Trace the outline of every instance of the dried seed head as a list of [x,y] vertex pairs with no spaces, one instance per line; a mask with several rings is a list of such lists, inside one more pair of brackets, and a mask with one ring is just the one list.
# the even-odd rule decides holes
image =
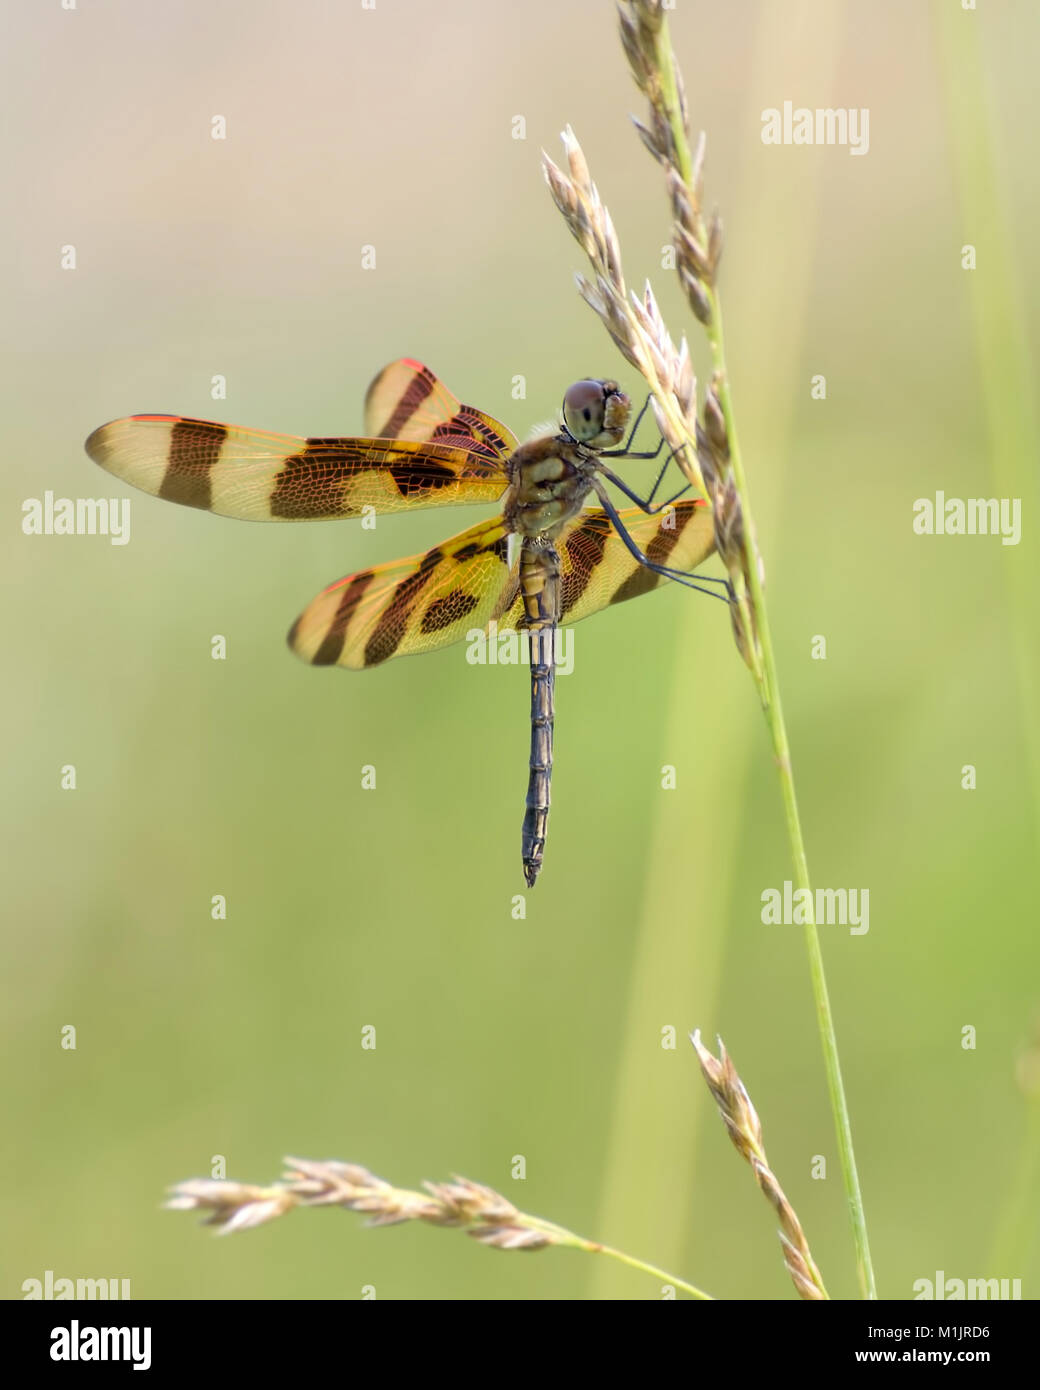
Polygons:
[[632,0],[632,7],[640,28],[650,34],[655,34],[660,30],[664,17],[664,6],[661,0]]
[[699,208],[703,199],[703,169],[706,152],[706,132],[701,131],[698,136],[697,142],[692,156],[690,185],[694,204]]
[[666,148],[659,144],[657,135],[634,116],[630,118],[645,147],[654,158],[663,162],[667,156]]
[[688,421],[696,422],[696,380],[692,366],[687,339],[684,335],[681,340],[678,357],[676,381],[673,389],[679,406]]
[[641,91],[645,91],[648,77],[648,69],[645,55],[641,44],[639,26],[635,18],[626,9],[619,5],[618,10],[621,42],[633,76]]
[[710,284],[712,279],[712,268],[708,254],[691,234],[677,222],[673,229],[673,240],[677,253],[677,263],[680,269],[692,278],[705,281]]
[[603,317],[606,312],[606,303],[599,290],[580,273],[575,273],[575,279],[578,290],[582,297],[599,316]]
[[[807,1268],[802,1253],[795,1244],[788,1239],[782,1230],[777,1232],[783,1250],[785,1265],[799,1295],[804,1301],[825,1301],[827,1297],[826,1292],[815,1283]],[[811,1267],[816,1270],[814,1263]]]
[[724,413],[719,398],[719,379],[714,373],[705,398],[704,409],[704,425],[708,440],[720,463],[727,462],[730,454],[728,437]]
[[625,358],[636,370],[645,375],[646,369],[644,360],[634,349],[628,336],[620,334],[608,328],[609,335],[616,346]]
[[[828,1297],[797,1217],[771,1169],[764,1148],[761,1123],[748,1094],[722,1042],[718,1038],[719,1058],[714,1057],[702,1044],[698,1030],[691,1037],[702,1071],[734,1146],[751,1167],[756,1182],[776,1212],[782,1226],[779,1233],[785,1264],[799,1294],[803,1299],[814,1300]],[[737,613],[737,604],[731,604],[731,614]]]
[[661,435],[670,443],[668,431],[672,428],[669,420],[663,411],[660,403],[655,396],[651,395],[650,400],[650,404],[656,427]]
[[531,1229],[504,1226],[493,1228],[475,1228],[468,1231],[469,1235],[484,1245],[494,1248],[512,1251],[532,1251],[542,1249],[554,1243],[552,1237],[542,1232]]
[[556,206],[568,221],[575,216],[577,209],[577,200],[571,185],[553,160],[543,150],[543,172]]
[[723,229],[721,220],[717,210],[713,214],[709,225],[708,242],[708,258],[710,265],[712,284],[714,282],[723,247]]
[[608,210],[603,206],[602,211],[602,232],[603,260],[609,279],[617,285],[623,285],[623,279],[620,247],[613,223]]
[[171,1210],[196,1210],[205,1212],[204,1224],[216,1227],[218,1234],[226,1234],[260,1225],[281,1215],[294,1204],[294,1199],[281,1189],[207,1179],[196,1179],[184,1182],[171,1189],[171,1195],[164,1205]]
[[561,134],[568,162],[571,179],[578,191],[588,193],[592,188],[591,176],[584,155],[571,127],[568,125]]
[[176,1185],[165,1205],[171,1209],[194,1209],[206,1213],[205,1221],[225,1233],[260,1225],[298,1206],[339,1206],[368,1216],[368,1226],[379,1227],[415,1220],[442,1227],[464,1227],[481,1242],[503,1249],[530,1250],[565,1241],[569,1233],[544,1229],[547,1225],[519,1212],[505,1197],[490,1188],[458,1176],[443,1184],[427,1183],[423,1192],[398,1189],[359,1165],[332,1160],[323,1161],[287,1158],[282,1182],[266,1188],[230,1181],[195,1179]]
[[517,1209],[505,1198],[490,1188],[455,1175],[450,1183],[436,1184],[427,1182],[423,1185],[439,1203],[462,1225],[476,1220],[495,1225],[515,1222],[519,1215]]
[[632,290],[633,305],[644,329],[658,345],[662,353],[674,358],[674,349],[658,305],[649,282],[645,281],[642,302]]
[[711,305],[706,292],[697,279],[682,267],[680,273],[680,280],[692,311],[697,319],[706,326],[710,326],[712,319]]
[[741,658],[752,672],[757,674],[760,666],[757,638],[752,631],[753,619],[747,601],[747,588],[741,578],[739,585],[730,577],[734,595],[729,606],[731,626],[735,644]]
[[673,359],[663,352],[655,340],[648,336],[644,338],[643,346],[649,354],[660,389],[667,393],[672,390],[672,381]]
[[[663,28],[665,0],[625,0],[619,6],[621,41],[635,81],[648,102],[649,116],[635,123],[641,139],[652,156],[662,164],[673,217],[672,237],[680,286],[695,318],[710,331],[715,328],[717,273],[723,246],[722,224],[717,211],[706,221],[703,211],[703,174],[706,151],[706,134],[700,132],[693,150],[689,152],[689,115],[682,77]],[[769,700],[750,597],[752,573],[763,573],[751,528],[746,528],[733,480],[727,424],[716,390],[705,404],[703,429],[698,422],[684,365],[666,338],[666,330],[633,305],[626,308],[632,322],[627,332],[614,320],[611,331],[629,360],[639,364],[653,391],[671,387],[671,402],[658,395],[655,410],[662,433],[676,449],[676,435],[683,433],[680,466],[692,483],[705,493],[717,513],[715,527],[719,550],[729,570],[732,589],[731,614],[741,655],[751,667],[764,702]]]
[[676,223],[691,235],[696,235],[697,223],[694,204],[687,186],[676,168],[668,168],[666,172],[666,186]]
[[747,1161],[763,1155],[761,1125],[756,1111],[722,1042],[718,1039],[720,1054],[717,1059],[702,1045],[698,1029],[691,1037],[703,1074],[719,1108],[735,1146]]
[[699,466],[706,483],[711,501],[714,509],[716,495],[720,485],[719,466],[715,454],[699,421],[695,421],[694,429]]
[[744,529],[741,503],[731,475],[727,473],[718,477],[712,498],[715,536],[718,553],[732,576],[740,576],[742,580],[746,579],[744,564]]
[[[657,402],[655,409],[664,425],[662,432],[674,450],[683,450],[681,467],[693,486],[704,496],[708,495],[697,461],[692,435],[696,425],[696,389],[687,347],[684,359],[676,350],[651,287],[647,283],[641,296],[626,290],[619,242],[609,213],[590,178],[588,168],[572,130],[563,135],[568,158],[568,173],[546,160],[546,177],[555,202],[589,259],[596,278],[580,276],[577,280],[579,292],[600,318],[620,352],[644,376]],[[708,312],[708,300],[698,286],[693,291],[702,301],[702,312]]]
[[690,131],[689,114],[684,82],[681,71],[676,64],[674,71],[678,101],[680,119],[683,130],[688,140]]

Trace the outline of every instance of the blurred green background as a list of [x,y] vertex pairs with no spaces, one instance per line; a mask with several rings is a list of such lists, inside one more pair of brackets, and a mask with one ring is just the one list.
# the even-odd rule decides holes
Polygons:
[[[223,1242],[159,1207],[164,1188],[225,1156],[229,1176],[265,1182],[286,1153],[357,1160],[404,1187],[457,1172],[499,1188],[522,1207],[669,1268],[723,1297],[792,1298],[768,1209],[723,1133],[684,1033],[721,1033],[763,1118],[767,1147],[833,1295],[855,1296],[855,1271],[800,929],[761,925],[759,895],[792,875],[767,730],[721,608],[679,590],[623,606],[576,629],[577,670],[559,681],[554,803],[544,876],[514,921],[528,736],[526,671],[467,666],[462,647],[359,675],[307,669],[283,645],[288,625],[319,588],[351,570],[429,546],[487,514],[464,508],[355,524],[248,526],[132,494],[132,542],[22,535],[23,500],[129,494],[87,460],[81,442],[98,423],[130,412],[177,412],[302,434],[356,433],[368,380],[395,356],[420,356],[460,395],[527,434],[580,375],[617,373],[635,397],[641,386],[572,289],[583,258],[548,199],[538,161],[572,122],[621,236],[629,284],[651,277],[674,335],[687,331],[702,379],[706,347],[660,257],[670,231],[661,178],[628,124],[641,105],[623,60],[609,3],[530,4],[122,3],[12,12],[4,67],[12,202],[0,234],[12,279],[2,358],[13,433],[3,472],[7,773],[2,993],[4,1161],[0,1292],[17,1298],[27,1277],[130,1277],[134,1297],[381,1298],[657,1298],[656,1281],[568,1251],[509,1256],[427,1227],[370,1232],[355,1216],[308,1211]],[[1035,873],[1039,827],[1035,376],[1040,208],[1032,111],[1040,13],[1032,4],[704,3],[681,0],[671,22],[695,125],[708,131],[707,196],[728,229],[721,279],[732,382],[755,506],[812,873],[820,886],[870,889],[870,933],[821,928],[880,1292],[904,1299],[918,1278],[1012,1276],[1037,1290],[1036,1204],[1013,1205],[1028,1119],[1014,1060],[1040,1010]],[[784,102],[870,109],[870,153],[762,145],[761,112]],[[1023,542],[913,535],[912,503],[935,494],[1023,498]],[[212,634],[228,637],[229,660],[210,660]],[[678,767],[678,789],[660,790],[661,765]],[[212,375],[227,376],[228,400],[210,400]],[[978,270],[961,270],[962,244],[977,246]]]

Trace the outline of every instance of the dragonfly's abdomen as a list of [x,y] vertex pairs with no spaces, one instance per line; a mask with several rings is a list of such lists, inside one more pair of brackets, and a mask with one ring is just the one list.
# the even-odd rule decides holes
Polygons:
[[529,778],[522,838],[522,852],[525,880],[532,887],[541,868],[549,815],[554,717],[554,644],[560,592],[560,561],[554,546],[544,541],[540,543],[525,542],[520,559],[520,585],[530,643],[531,699],[531,736]]

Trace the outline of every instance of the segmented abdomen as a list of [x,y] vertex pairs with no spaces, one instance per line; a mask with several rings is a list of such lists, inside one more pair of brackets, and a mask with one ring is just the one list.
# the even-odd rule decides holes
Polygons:
[[549,542],[534,543],[525,540],[520,559],[520,585],[530,642],[531,700],[531,744],[529,778],[522,838],[522,851],[525,881],[529,887],[534,885],[542,864],[549,812],[554,714],[554,647],[560,595],[560,561],[554,546]]

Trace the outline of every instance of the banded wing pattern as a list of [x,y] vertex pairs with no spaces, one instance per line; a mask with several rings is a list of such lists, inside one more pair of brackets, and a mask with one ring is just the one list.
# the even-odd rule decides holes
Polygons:
[[366,434],[378,437],[457,444],[490,451],[492,458],[508,459],[518,446],[518,440],[504,425],[473,407],[461,404],[428,367],[412,359],[401,359],[387,366],[372,382],[365,396],[364,421]]
[[329,587],[311,602],[290,631],[288,642],[298,656],[315,665],[336,665],[357,670],[374,666],[396,656],[428,652],[463,639],[473,629],[482,630],[510,604],[516,588],[516,568],[509,565],[509,532],[501,517],[479,524],[422,554],[357,572]]
[[[294,624],[288,642],[297,655],[315,665],[337,665],[359,671],[394,657],[432,651],[464,639],[474,629],[486,630],[493,620],[499,631],[520,630],[528,625],[519,584],[519,565],[508,561],[508,529],[500,517],[477,525],[424,553],[348,575],[318,595]],[[560,623],[576,622],[607,607],[671,582],[636,563],[602,509],[587,509],[565,527],[557,543],[561,560]],[[692,569],[710,555],[714,546],[711,511],[704,502],[681,501],[666,513],[649,516],[635,507],[618,513],[630,535],[650,558],[680,569]]]
[[415,507],[496,501],[508,485],[504,459],[486,440],[459,437],[456,443],[384,438],[302,438],[176,416],[142,415],[115,421],[98,428],[85,443],[89,456],[107,471],[147,493],[189,506],[244,520],[314,520],[359,516],[366,505],[383,514]]
[[[603,509],[589,507],[564,527],[556,543],[561,563],[559,624],[573,623],[620,602],[668,585],[673,582],[636,562]],[[680,501],[664,512],[649,515],[637,508],[621,509],[618,514],[629,535],[652,562],[689,571],[705,561],[714,551],[713,518],[707,502]],[[526,627],[523,599],[518,593],[497,624],[500,630]]]

